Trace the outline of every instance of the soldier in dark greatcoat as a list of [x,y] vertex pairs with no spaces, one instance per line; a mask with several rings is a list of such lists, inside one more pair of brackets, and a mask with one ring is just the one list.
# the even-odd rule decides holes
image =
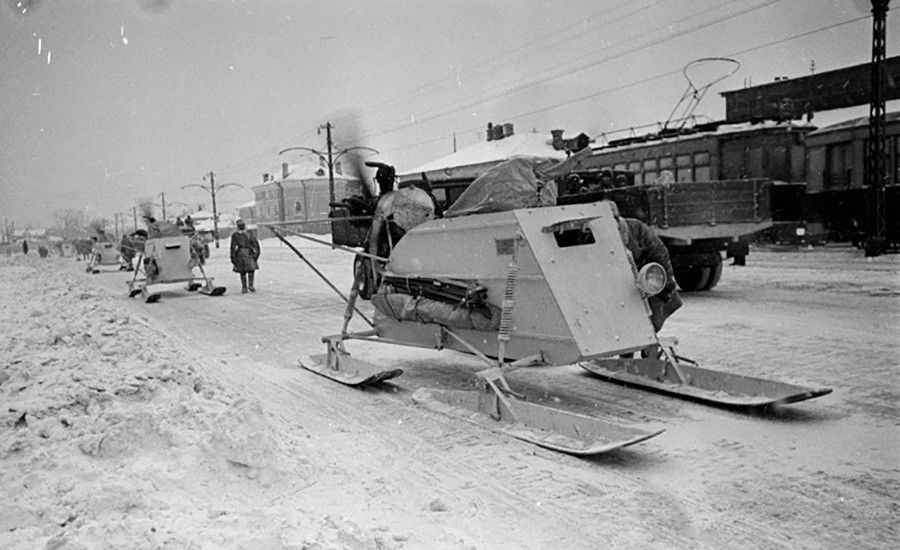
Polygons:
[[618,223],[620,233],[624,244],[631,254],[638,270],[650,262],[656,262],[663,266],[667,274],[667,283],[659,294],[649,297],[648,301],[651,311],[651,321],[656,332],[661,329],[666,319],[673,313],[682,306],[682,301],[677,291],[674,272],[669,255],[664,243],[650,226],[640,220],[633,218],[620,217],[616,203],[611,203],[614,215]]
[[255,292],[254,281],[255,270],[259,269],[257,261],[260,255],[260,246],[258,240],[253,234],[246,231],[246,226],[243,220],[236,221],[237,231],[231,235],[230,256],[233,267],[233,271],[240,274],[242,289],[242,293]]

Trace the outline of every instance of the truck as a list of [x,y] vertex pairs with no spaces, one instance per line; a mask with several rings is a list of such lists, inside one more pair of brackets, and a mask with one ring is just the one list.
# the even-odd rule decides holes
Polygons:
[[772,180],[762,178],[639,185],[635,185],[633,175],[624,171],[596,171],[574,172],[558,180],[558,205],[575,204],[607,199],[615,202],[623,216],[637,218],[653,227],[669,251],[677,284],[683,291],[705,291],[714,288],[719,282],[723,268],[723,256],[734,257],[739,264],[749,252],[749,237],[773,226],[771,199]]

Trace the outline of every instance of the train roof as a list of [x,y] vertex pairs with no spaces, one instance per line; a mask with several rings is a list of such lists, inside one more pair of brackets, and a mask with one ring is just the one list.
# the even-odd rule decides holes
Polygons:
[[[823,127],[809,134],[813,136],[821,135],[839,131],[858,128],[868,126],[869,121],[869,117],[865,116],[844,121]],[[886,113],[885,118],[886,123],[890,123],[900,121],[900,111],[893,111],[895,112]]]
[[594,151],[600,153],[609,151],[643,147],[658,144],[662,144],[714,136],[782,129],[797,129],[807,131],[814,131],[817,127],[807,122],[783,121],[763,121],[761,122],[729,123],[721,122],[707,123],[665,134],[653,133],[611,141],[606,145],[594,147]]

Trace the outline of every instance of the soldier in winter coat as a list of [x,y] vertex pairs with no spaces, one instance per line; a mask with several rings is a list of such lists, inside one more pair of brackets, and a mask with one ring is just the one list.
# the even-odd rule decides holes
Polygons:
[[612,209],[618,223],[621,236],[624,244],[631,254],[638,270],[650,262],[656,262],[663,266],[667,274],[667,283],[659,294],[649,297],[648,301],[651,311],[651,322],[657,332],[661,329],[666,319],[673,313],[682,306],[682,301],[677,291],[672,264],[666,246],[652,228],[638,219],[621,217],[615,203],[611,203]]
[[242,286],[242,293],[255,292],[254,281],[255,270],[259,269],[257,261],[260,254],[260,246],[258,240],[253,234],[246,231],[246,226],[243,220],[237,220],[236,225],[238,230],[231,236],[230,255],[233,266],[233,271],[240,274]]

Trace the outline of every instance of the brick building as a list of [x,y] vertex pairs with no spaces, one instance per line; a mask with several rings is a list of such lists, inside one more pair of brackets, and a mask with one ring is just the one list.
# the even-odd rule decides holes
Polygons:
[[[302,163],[294,164],[282,163],[279,177],[264,173],[262,183],[251,187],[255,197],[253,209],[253,219],[256,224],[268,222],[324,220],[328,218],[329,210],[329,183],[327,166],[320,160],[304,159]],[[348,191],[359,185],[359,180],[346,172],[338,161],[334,168],[334,178],[335,200],[339,201],[348,196]],[[330,232],[330,224],[326,222],[297,225],[305,232],[325,234]]]

